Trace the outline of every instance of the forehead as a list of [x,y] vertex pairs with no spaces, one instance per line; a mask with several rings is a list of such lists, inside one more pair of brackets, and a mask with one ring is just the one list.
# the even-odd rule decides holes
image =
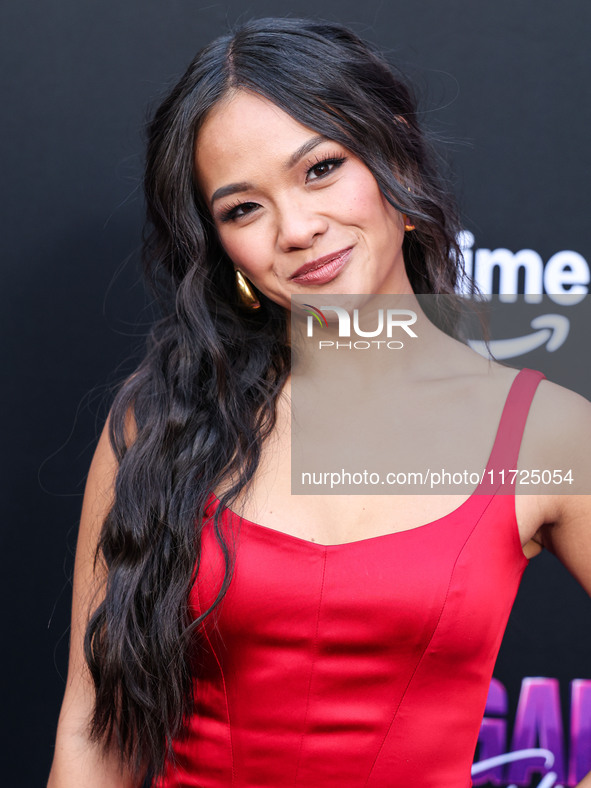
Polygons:
[[262,175],[265,168],[284,164],[293,151],[317,133],[302,125],[268,99],[246,91],[236,91],[214,106],[207,116],[197,136],[195,148],[195,169],[198,183],[207,198],[221,184],[237,181],[253,181]]

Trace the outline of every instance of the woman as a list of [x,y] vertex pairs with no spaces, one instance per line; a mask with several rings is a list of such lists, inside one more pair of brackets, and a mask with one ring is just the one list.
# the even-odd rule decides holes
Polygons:
[[[150,127],[145,185],[150,232],[144,245],[147,273],[164,315],[154,327],[145,360],[122,386],[97,447],[87,482],[76,558],[70,665],[49,786],[139,786],[148,772],[157,786],[467,786],[486,691],[509,609],[527,559],[545,546],[553,551],[591,592],[588,497],[545,494],[515,497],[512,486],[451,495],[290,495],[291,342],[300,337],[298,319],[291,330],[292,295],[313,307],[349,294],[402,297],[417,317],[421,341],[393,364],[375,353],[364,368],[366,391],[388,384],[388,414],[378,424],[402,448],[428,440],[433,458],[443,460],[451,440],[468,467],[516,467],[584,467],[584,437],[591,434],[589,403],[531,373],[522,374],[483,360],[454,338],[458,314],[446,310],[439,329],[426,318],[416,295],[452,294],[461,273],[456,216],[419,127],[410,91],[366,45],[340,26],[297,20],[256,20],[202,50],[156,113]],[[553,428],[557,409],[570,415]],[[337,324],[326,320],[325,329],[334,337]]]

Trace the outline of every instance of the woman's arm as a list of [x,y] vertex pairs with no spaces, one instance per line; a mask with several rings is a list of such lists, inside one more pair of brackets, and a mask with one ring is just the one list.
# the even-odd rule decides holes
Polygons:
[[[542,526],[539,533],[541,543],[560,560],[586,591],[591,594],[591,403],[569,391],[565,397],[554,401],[552,422],[560,427],[559,450],[554,454],[555,466],[567,469],[573,466],[580,478],[576,480],[579,494],[558,496],[553,503],[554,518],[552,522]],[[591,772],[577,784],[577,788],[591,788]]]
[[141,783],[122,767],[115,752],[106,753],[102,747],[89,739],[88,730],[94,702],[94,687],[84,658],[83,643],[89,611],[100,602],[104,583],[104,570],[99,560],[94,567],[95,552],[102,524],[112,502],[117,463],[109,442],[107,421],[101,435],[91,464],[85,488],[75,561],[68,675],[66,689],[59,719],[54,757],[47,788],[137,788]]
[[545,427],[540,428],[541,433],[553,431],[552,452],[546,457],[546,467],[553,467],[572,471],[574,478],[572,488],[575,494],[569,494],[569,485],[563,485],[559,495],[549,496],[551,515],[539,530],[540,542],[561,561],[587,592],[591,596],[591,402],[572,392],[554,386],[545,402]]
[[[542,530],[542,543],[559,558],[591,596],[591,495],[565,496],[561,504],[559,518],[552,526],[544,526]],[[591,771],[582,781],[577,784],[577,788],[591,788]]]

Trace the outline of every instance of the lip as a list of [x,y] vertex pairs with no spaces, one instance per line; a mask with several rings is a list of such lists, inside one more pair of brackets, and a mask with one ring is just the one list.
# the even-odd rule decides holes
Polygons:
[[324,256],[303,265],[299,268],[290,276],[290,280],[297,283],[308,284],[323,284],[330,281],[336,277],[349,260],[353,247],[348,247],[339,251]]

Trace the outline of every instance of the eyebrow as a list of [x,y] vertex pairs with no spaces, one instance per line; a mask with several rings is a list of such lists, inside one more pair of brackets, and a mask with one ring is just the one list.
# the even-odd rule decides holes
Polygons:
[[303,157],[320,144],[326,141],[329,139],[321,135],[316,136],[311,138],[301,146],[291,155],[286,164],[285,169],[289,169],[295,166]]
[[[320,144],[329,139],[321,135],[318,135],[309,139],[302,145],[290,156],[285,165],[284,169],[288,170],[292,168],[305,156]],[[210,201],[210,206],[217,200],[233,194],[247,191],[253,188],[253,185],[247,182],[238,182],[219,187],[213,194]]]
[[221,187],[214,192],[209,203],[212,205],[217,200],[235,193],[244,192],[252,188],[252,183],[244,182],[229,184]]

